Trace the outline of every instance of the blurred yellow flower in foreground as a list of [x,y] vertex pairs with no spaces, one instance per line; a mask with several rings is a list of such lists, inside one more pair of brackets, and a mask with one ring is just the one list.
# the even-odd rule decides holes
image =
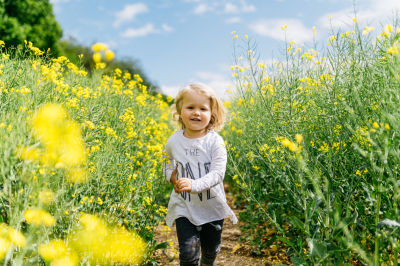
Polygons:
[[55,265],[72,266],[78,265],[79,261],[76,251],[70,248],[65,244],[63,240],[55,239],[48,244],[44,244],[39,247],[39,255],[46,261],[51,261],[51,265]]
[[0,238],[0,259],[4,258],[4,257],[7,253],[11,246],[11,242],[7,239]]
[[142,258],[146,244],[139,236],[131,232],[126,231],[124,228],[110,228],[100,219],[92,215],[84,214],[80,220],[81,225],[83,225],[83,229],[76,232],[73,237],[72,245],[81,253],[92,252],[91,260],[94,262],[100,262],[105,263],[109,262],[127,264],[139,264]]
[[300,134],[296,134],[295,139],[296,137],[296,142],[300,144],[303,140],[303,136]]
[[107,45],[103,43],[95,43],[97,44],[93,44],[91,47],[92,51],[96,52],[105,51],[107,49]]
[[[74,167],[84,163],[86,159],[86,155],[84,147],[84,142],[81,136],[80,126],[74,121],[70,119],[65,109],[61,105],[53,104],[46,104],[30,118],[30,122],[34,135],[43,142],[45,150],[40,159],[44,163],[50,165],[57,165],[57,168],[66,167]],[[34,159],[39,155],[38,150],[33,148],[19,148],[20,159]]]
[[[27,241],[24,235],[19,231],[11,227],[6,224],[2,223],[1,225],[0,223],[0,239],[4,239],[8,241],[14,245],[20,247],[25,247],[27,243]],[[1,245],[0,247],[1,249]],[[1,254],[1,250],[0,252]]]
[[114,52],[110,50],[106,50],[105,55],[105,59],[108,61],[112,61],[114,59],[115,55],[115,54]]
[[75,183],[80,183],[84,182],[88,180],[89,175],[87,170],[82,168],[71,168],[73,169],[68,169],[67,176],[66,176],[68,181]]
[[282,145],[288,148],[289,148],[290,151],[295,152],[299,149],[298,148],[296,144],[289,140],[290,139],[285,138],[282,142]]
[[53,240],[48,244],[40,245],[39,250],[39,254],[43,259],[47,261],[51,261],[61,256],[66,254],[68,248],[64,242],[65,241],[59,240]]
[[28,209],[24,214],[25,219],[29,224],[37,226],[43,225],[47,227],[52,226],[55,224],[55,220],[53,216],[44,210],[40,209]]
[[39,159],[40,151],[38,148],[32,147],[19,147],[16,152],[18,157],[19,158],[24,161],[35,161]]
[[101,53],[99,52],[97,52],[93,54],[93,61],[96,63],[100,63],[101,61]]

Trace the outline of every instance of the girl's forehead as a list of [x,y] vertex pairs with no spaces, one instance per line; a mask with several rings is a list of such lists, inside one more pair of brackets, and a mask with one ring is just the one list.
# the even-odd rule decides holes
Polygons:
[[188,91],[183,97],[183,102],[205,102],[209,103],[210,99],[205,95],[196,91],[190,90],[192,91]]

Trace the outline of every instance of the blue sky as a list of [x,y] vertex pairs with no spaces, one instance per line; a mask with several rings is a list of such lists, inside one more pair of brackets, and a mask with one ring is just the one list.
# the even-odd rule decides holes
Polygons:
[[[139,1],[123,0],[50,0],[53,4],[56,17],[64,32],[64,38],[71,36],[77,39],[80,43],[90,45],[96,42],[106,43],[116,54],[118,58],[131,57],[139,59],[145,72],[151,80],[159,86],[165,94],[175,96],[181,85],[197,81],[203,82],[214,88],[222,97],[226,88],[231,83],[231,72],[229,68],[233,61],[232,30],[238,34],[238,45],[246,34],[258,43],[259,59],[271,62],[272,52],[276,55],[283,44],[284,34],[280,27],[286,25],[288,38],[306,46],[312,45],[313,27],[316,26],[316,38],[322,50],[329,36],[331,24],[336,28],[347,28],[346,24],[352,24],[351,19],[354,15],[353,1],[347,0],[148,0]],[[357,20],[362,27],[366,25],[374,26],[378,30],[381,24],[388,23],[394,9],[400,9],[400,0],[395,0],[356,0]]]

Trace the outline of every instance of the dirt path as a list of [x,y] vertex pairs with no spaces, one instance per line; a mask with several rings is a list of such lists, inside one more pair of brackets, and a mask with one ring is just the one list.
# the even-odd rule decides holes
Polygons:
[[[224,222],[224,226],[222,236],[222,244],[221,251],[217,258],[216,265],[219,266],[253,266],[276,265],[281,264],[286,265],[290,265],[289,260],[284,253],[275,253],[273,245],[267,250],[263,250],[262,256],[252,256],[248,246],[237,244],[242,233],[239,229],[241,222],[239,222],[235,225],[233,225],[228,216]],[[175,224],[171,230],[163,223],[159,225],[159,226],[156,232],[156,238],[158,244],[167,241],[172,241],[173,245],[168,247],[164,252],[160,250],[156,253],[157,260],[160,266],[178,266],[179,264],[178,252],[179,248],[176,231]],[[238,218],[240,210],[234,208],[233,210]],[[231,202],[228,194],[228,203]]]

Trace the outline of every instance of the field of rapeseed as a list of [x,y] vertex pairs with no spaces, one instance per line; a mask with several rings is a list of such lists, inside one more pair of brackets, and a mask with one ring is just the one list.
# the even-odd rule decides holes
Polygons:
[[[143,85],[140,76],[122,72],[117,69],[111,76],[101,76],[101,70],[104,66],[99,51],[95,54],[99,69],[91,76],[64,57],[53,59],[27,41],[24,46],[6,50],[0,40],[0,257],[6,265],[77,265],[91,261],[97,265],[151,263],[153,251],[157,248],[154,239],[154,226],[163,219],[167,209],[160,204],[165,200],[166,188],[162,174],[162,150],[167,139],[172,133],[169,118],[168,104],[162,100],[160,94],[152,93]],[[114,55],[109,53],[105,55],[110,58]]]
[[264,253],[271,245],[284,249],[294,265],[398,265],[400,215],[398,206],[400,178],[399,170],[400,154],[400,108],[400,28],[398,22],[386,25],[381,31],[368,27],[360,29],[354,17],[351,30],[336,32],[329,38],[325,54],[320,54],[314,49],[306,50],[292,41],[287,41],[281,57],[269,67],[257,61],[256,44],[245,35],[246,48],[242,51],[235,51],[235,64],[231,67],[238,91],[228,104],[232,118],[221,133],[228,144],[228,176],[234,189],[241,192],[236,194],[237,202],[245,202],[247,208],[241,215],[241,220],[248,222],[243,231],[247,233],[245,238],[254,248],[254,254]]

